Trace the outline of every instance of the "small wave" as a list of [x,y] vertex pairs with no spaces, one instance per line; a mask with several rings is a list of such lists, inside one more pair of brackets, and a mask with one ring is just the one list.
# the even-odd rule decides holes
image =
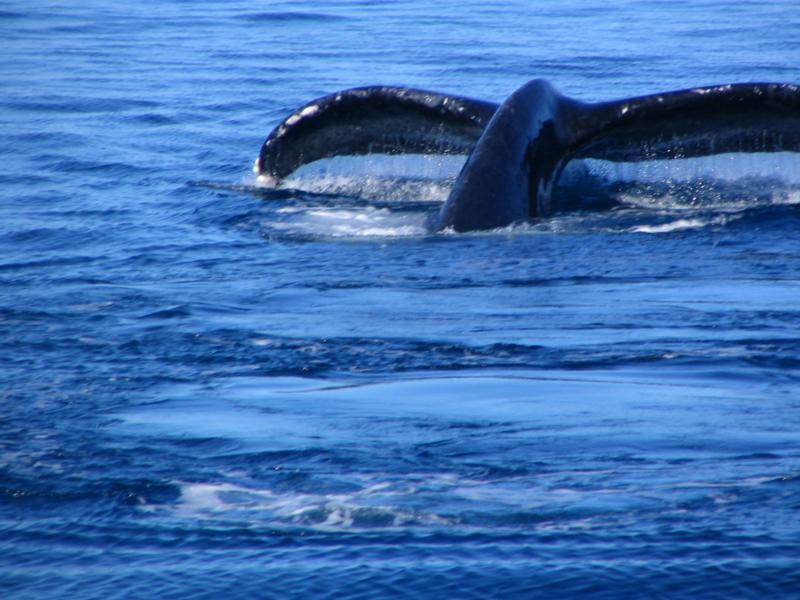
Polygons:
[[130,116],[127,120],[134,123],[140,123],[144,125],[160,126],[167,125],[176,125],[180,123],[179,119],[174,116],[169,116],[165,114],[157,112],[149,112]]
[[[703,210],[694,215],[687,215],[685,211],[678,211],[679,218],[660,223],[642,223],[631,226],[627,231],[638,233],[669,233],[678,231],[695,230],[711,227],[741,226],[749,228],[757,227],[765,223],[773,223],[789,227],[793,227],[792,223],[800,216],[797,211],[796,198],[789,198],[785,202],[741,208],[736,210],[713,211]],[[638,219],[643,220],[648,219],[649,213],[637,211]],[[659,211],[659,217],[677,215],[672,211]]]
[[302,12],[286,11],[288,12],[267,12],[251,13],[240,15],[242,19],[253,22],[309,22],[314,23],[346,20],[348,17],[328,13]]
[[53,158],[50,170],[69,173],[101,173],[119,176],[127,176],[139,174],[149,174],[158,173],[155,168],[144,167],[124,162],[106,162],[83,160],[65,157],[57,156]]
[[19,262],[0,263],[0,272],[5,271],[14,271],[28,269],[40,269],[44,267],[61,267],[88,264],[99,261],[95,256],[78,256],[71,256],[63,257],[59,256],[45,259]]
[[119,112],[140,109],[154,110],[159,108],[159,104],[153,101],[131,98],[71,96],[58,94],[21,99],[10,99],[0,102],[0,106],[6,109],[16,111],[68,113],[96,113]]

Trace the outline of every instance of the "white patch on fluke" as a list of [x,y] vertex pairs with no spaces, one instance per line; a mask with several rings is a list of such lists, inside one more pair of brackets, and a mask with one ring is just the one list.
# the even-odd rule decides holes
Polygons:
[[292,115],[285,120],[285,125],[291,126],[295,124],[305,117],[311,116],[315,114],[320,110],[318,105],[311,105],[304,108],[298,112]]

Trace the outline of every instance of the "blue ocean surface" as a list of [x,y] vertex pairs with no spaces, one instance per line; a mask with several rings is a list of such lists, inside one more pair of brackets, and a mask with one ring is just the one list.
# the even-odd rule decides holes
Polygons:
[[[346,159],[300,173],[282,190],[264,191],[250,170],[266,134],[286,116],[313,98],[352,86],[387,84],[435,90],[499,102],[531,78],[546,78],[566,95],[592,102],[702,85],[755,81],[800,82],[800,22],[796,0],[442,1],[167,2],[6,0],[0,8],[0,487],[0,587],[3,598],[800,598],[800,159],[791,153],[720,156],[689,161],[589,165],[616,202],[610,210],[565,210],[552,217],[479,234],[428,233],[423,223],[444,199],[460,162],[431,157]],[[596,190],[578,185],[571,196],[579,201]]]

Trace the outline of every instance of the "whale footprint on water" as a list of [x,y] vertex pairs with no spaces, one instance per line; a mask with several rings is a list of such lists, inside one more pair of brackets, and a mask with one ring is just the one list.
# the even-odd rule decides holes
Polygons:
[[318,160],[342,155],[391,154],[456,154],[469,155],[431,228],[467,231],[503,227],[526,218],[547,216],[557,209],[553,192],[564,166],[572,159],[596,159],[623,162],[699,157],[727,153],[800,151],[800,87],[792,84],[762,83],[734,84],[688,89],[600,103],[585,103],[559,94],[546,80],[530,80],[501,104],[416,89],[392,87],[367,87],[345,90],[314,100],[291,114],[268,135],[254,167],[261,180],[275,185],[302,166]]

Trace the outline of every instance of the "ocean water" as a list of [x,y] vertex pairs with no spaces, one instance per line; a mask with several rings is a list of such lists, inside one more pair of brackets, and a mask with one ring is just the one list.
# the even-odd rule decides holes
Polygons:
[[[800,596],[800,162],[793,154],[726,156],[671,164],[589,165],[611,210],[566,210],[549,219],[475,234],[428,234],[422,224],[446,195],[459,161],[430,158],[345,160],[299,173],[283,191],[261,189],[250,170],[263,139],[279,121],[312,98],[358,84],[405,85],[500,101],[529,79],[543,76],[568,95],[589,101],[742,80],[799,82],[800,23],[796,1],[441,1],[170,2],[7,2],[0,9],[0,125],[0,587],[7,598],[548,598],[784,598]],[[597,190],[578,182],[570,197],[584,200]]]

